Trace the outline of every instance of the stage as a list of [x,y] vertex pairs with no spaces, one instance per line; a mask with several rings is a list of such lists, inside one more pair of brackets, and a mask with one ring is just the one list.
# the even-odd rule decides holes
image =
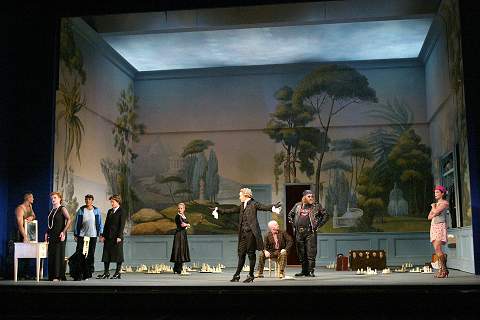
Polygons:
[[286,279],[269,278],[267,270],[265,277],[246,284],[241,282],[248,273],[242,272],[240,283],[230,283],[234,268],[226,268],[223,273],[202,273],[194,272],[188,276],[163,274],[125,273],[120,280],[97,280],[52,282],[48,281],[0,281],[0,289],[3,301],[7,303],[6,317],[16,319],[19,306],[28,297],[28,308],[22,308],[22,314],[40,318],[54,316],[60,319],[71,317],[72,311],[76,314],[75,318],[99,319],[114,316],[126,319],[127,315],[143,318],[174,318],[179,319],[196,317],[218,319],[266,318],[261,315],[267,310],[273,318],[288,318],[311,315],[334,315],[338,318],[351,318],[352,314],[361,319],[384,318],[423,318],[427,314],[437,314],[445,318],[474,318],[474,308],[480,297],[480,277],[452,269],[448,279],[435,279],[432,274],[410,273],[400,273],[369,275],[358,275],[354,272],[337,272],[330,269],[317,267],[315,278],[294,278],[294,274],[299,271],[299,267],[287,267]]

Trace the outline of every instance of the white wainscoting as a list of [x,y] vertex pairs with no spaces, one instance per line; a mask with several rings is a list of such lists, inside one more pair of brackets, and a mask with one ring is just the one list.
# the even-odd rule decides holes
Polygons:
[[448,229],[448,234],[454,235],[456,240],[456,246],[452,248],[449,244],[446,249],[448,256],[447,266],[450,268],[456,269],[471,273],[474,273],[473,237],[472,228],[470,227],[464,227],[462,228]]
[[[318,234],[318,242],[317,265],[325,265],[335,261],[336,255],[340,253],[348,256],[349,250],[374,250],[378,249],[385,250],[387,257],[387,265],[392,266],[397,266],[409,261],[416,265],[422,265],[426,262],[430,261],[433,250],[429,240],[429,233],[423,232],[414,233],[364,233],[342,234]],[[193,262],[214,264],[221,263],[229,267],[237,266],[237,235],[188,235],[191,261]],[[157,236],[126,236],[124,246],[125,264],[130,265],[170,263],[170,257],[173,240],[173,235],[159,235]],[[457,249],[447,248],[449,254],[448,265],[452,268],[473,273],[473,257],[472,234],[471,228],[448,230],[457,237]],[[101,259],[103,245],[98,243],[95,256],[96,270],[103,270]],[[69,235],[69,240],[67,246],[67,256],[71,255],[75,249],[75,243],[73,239],[73,235]]]

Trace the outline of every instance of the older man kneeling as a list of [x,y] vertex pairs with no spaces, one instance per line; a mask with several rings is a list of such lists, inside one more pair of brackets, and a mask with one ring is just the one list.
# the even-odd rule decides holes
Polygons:
[[292,248],[293,242],[292,238],[286,231],[280,230],[278,223],[273,220],[268,223],[269,231],[265,237],[264,243],[265,249],[261,253],[259,260],[258,271],[256,277],[258,278],[262,278],[264,269],[265,261],[268,258],[276,259],[278,263],[279,267],[279,277],[283,279],[285,275],[284,272],[287,261],[287,255],[288,251]]

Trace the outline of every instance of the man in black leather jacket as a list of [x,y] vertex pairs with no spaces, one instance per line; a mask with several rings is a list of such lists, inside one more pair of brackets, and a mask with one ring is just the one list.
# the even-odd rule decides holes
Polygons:
[[317,229],[324,225],[328,219],[328,215],[319,203],[315,201],[313,193],[311,190],[305,190],[303,193],[302,201],[295,204],[287,216],[294,229],[297,254],[302,266],[302,271],[294,276],[304,276],[315,277],[314,272],[317,249]]

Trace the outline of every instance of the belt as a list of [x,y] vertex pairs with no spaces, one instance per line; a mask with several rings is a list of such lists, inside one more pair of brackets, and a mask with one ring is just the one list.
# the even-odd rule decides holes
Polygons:
[[311,228],[309,227],[297,227],[298,232],[302,233],[305,232],[311,232]]

